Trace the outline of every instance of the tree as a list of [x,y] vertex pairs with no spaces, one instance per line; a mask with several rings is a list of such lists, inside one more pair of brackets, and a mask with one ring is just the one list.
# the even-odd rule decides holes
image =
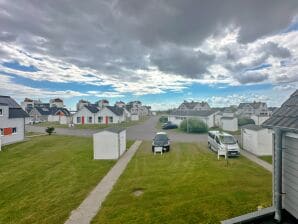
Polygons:
[[238,121],[238,125],[241,126],[249,124],[255,124],[254,120],[249,118],[239,118]]
[[168,118],[165,116],[161,116],[159,119],[160,124],[161,123],[165,123],[168,122]]
[[183,132],[194,133],[206,133],[208,131],[208,127],[204,122],[199,119],[195,118],[190,118],[182,121],[180,125],[180,130],[185,131]]
[[53,127],[47,127],[45,131],[50,135],[54,132],[55,128]]

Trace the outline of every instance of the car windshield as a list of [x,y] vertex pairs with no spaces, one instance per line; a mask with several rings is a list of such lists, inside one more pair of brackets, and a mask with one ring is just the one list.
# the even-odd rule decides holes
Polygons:
[[155,140],[160,141],[168,140],[168,139],[167,135],[161,134],[155,136]]
[[223,144],[236,144],[236,141],[234,137],[232,136],[220,136],[220,139]]

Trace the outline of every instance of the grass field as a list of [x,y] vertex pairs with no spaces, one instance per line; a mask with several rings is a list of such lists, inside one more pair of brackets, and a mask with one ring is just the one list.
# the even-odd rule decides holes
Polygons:
[[259,158],[271,164],[272,164],[272,156],[260,156]]
[[[117,124],[107,124],[109,125],[103,124],[88,124],[80,125],[82,124],[77,124],[73,127],[71,128],[78,129],[102,129],[110,127],[117,127],[124,128],[139,124],[147,120],[148,120],[149,117],[145,117],[137,121],[128,121]],[[59,124],[59,122],[43,122],[34,124],[36,126],[45,127],[64,128],[69,128],[68,125],[64,124]]]
[[257,165],[243,157],[229,160],[229,167],[224,160],[218,161],[215,154],[207,150],[205,146],[196,144],[180,143],[173,144],[170,152],[163,155],[152,155],[150,142],[144,142],[117,183],[105,201],[101,210],[94,219],[92,223],[107,223],[111,224],[126,223],[140,223],[144,224],[159,223],[217,223],[222,220],[250,212],[256,210],[258,205],[266,207],[271,205],[271,182],[271,174]]
[[67,219],[71,211],[76,208],[113,165],[116,161],[93,161],[92,138],[87,138],[60,136],[43,136],[33,138],[28,141],[3,147],[0,153],[0,223],[11,224],[53,223],[57,224],[62,223]]

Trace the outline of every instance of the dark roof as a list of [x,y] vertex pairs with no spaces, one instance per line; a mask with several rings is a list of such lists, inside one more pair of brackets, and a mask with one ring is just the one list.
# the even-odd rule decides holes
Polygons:
[[22,118],[29,117],[28,113],[26,112],[21,108],[9,108],[9,118]]
[[238,107],[240,109],[244,108],[244,107],[249,105],[250,106],[254,108],[255,109],[259,108],[261,105],[265,105],[267,103],[261,102],[253,102],[251,103],[240,103]]
[[126,110],[131,111],[132,105],[130,104],[126,104],[125,106]]
[[195,106],[199,105],[203,107],[203,106],[207,105],[209,108],[209,104],[208,103],[203,101],[201,102],[197,102],[193,101],[189,102],[188,101],[184,101],[179,107],[180,109],[182,106],[183,105],[187,107],[187,109],[194,109]]
[[51,101],[55,102],[63,102],[63,100],[59,98],[56,98]]
[[7,105],[9,108],[21,108],[19,104],[17,104],[17,102],[15,100],[8,96],[0,96],[0,103],[3,104]]
[[253,124],[249,124],[241,126],[241,128],[245,128],[246,129],[258,131],[263,129],[262,126]]
[[122,116],[124,111],[123,108],[120,108],[116,106],[106,106],[106,108],[113,112],[115,114],[119,116]]
[[103,130],[106,131],[107,131],[115,133],[119,133],[127,129],[123,128],[111,127],[112,128],[107,128]]
[[[53,107],[49,108],[39,107],[35,107],[35,108],[40,114],[45,116],[52,115],[56,115],[56,113],[60,111],[64,113],[66,117],[67,116],[70,116],[70,112],[65,108],[61,108]],[[30,113],[32,111],[31,109]]]
[[87,105],[83,106],[85,107],[92,113],[97,113],[99,110],[96,105],[92,104]]
[[263,123],[263,126],[266,127],[270,128],[277,127],[289,129],[298,130],[298,90],[296,90],[290,97],[287,101],[284,102],[280,108],[276,110],[270,118]]
[[175,110],[169,115],[184,116],[211,116],[209,115],[213,114],[217,112],[214,110],[199,110],[201,111],[193,110]]
[[9,118],[22,118],[29,117],[29,116],[20,106],[15,100],[8,96],[0,96],[0,104],[3,105],[8,106],[9,110]]
[[221,119],[230,120],[232,120],[237,117],[221,117]]

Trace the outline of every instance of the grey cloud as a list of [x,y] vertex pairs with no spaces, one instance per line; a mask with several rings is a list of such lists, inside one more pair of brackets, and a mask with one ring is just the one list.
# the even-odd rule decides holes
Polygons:
[[271,55],[275,57],[286,58],[291,56],[291,54],[289,50],[285,48],[279,46],[275,43],[270,42],[265,44],[264,44],[261,49],[261,50],[265,52],[268,56]]
[[210,64],[214,58],[214,56],[203,53],[199,51],[194,51],[190,49],[183,49],[172,47],[170,47],[156,54],[153,54],[150,58],[152,63],[158,67],[161,71],[173,73],[180,75],[183,75],[187,77],[194,78],[201,78],[204,73],[208,72],[207,68]]
[[239,83],[244,84],[254,83],[258,83],[264,81],[268,79],[268,74],[264,74],[256,72],[248,72],[240,74],[235,77]]
[[[100,1],[92,0],[87,2],[79,0],[75,1],[57,1],[47,0],[37,2],[24,0],[17,3],[7,0],[0,3],[0,7],[11,15],[0,14],[0,26],[2,31],[9,33],[9,36],[0,37],[0,41],[17,41],[29,51],[43,54],[47,54],[83,67],[89,67],[110,75],[121,80],[130,80],[134,79],[128,71],[138,69],[146,69],[152,64],[158,66],[160,70],[182,75],[193,78],[197,78],[207,71],[207,67],[214,60],[214,56],[188,50],[198,46],[205,38],[232,25],[240,27],[240,41],[247,42],[283,29],[289,24],[298,11],[298,1],[294,0],[279,1],[261,0],[240,1],[236,0],[226,0],[223,4],[222,0],[204,0],[200,1],[192,0],[162,0],[119,0],[114,1],[104,0]],[[269,45],[263,49],[279,57],[286,57],[289,53],[275,45]],[[237,54],[231,53],[227,56],[233,60],[237,60]],[[35,42],[35,37],[45,38],[46,42]],[[165,46],[175,46],[174,49],[165,50]],[[151,55],[151,62],[147,60],[146,55]],[[238,65],[234,69],[239,69],[242,65]]]

